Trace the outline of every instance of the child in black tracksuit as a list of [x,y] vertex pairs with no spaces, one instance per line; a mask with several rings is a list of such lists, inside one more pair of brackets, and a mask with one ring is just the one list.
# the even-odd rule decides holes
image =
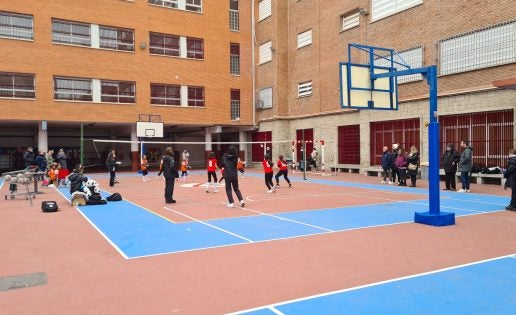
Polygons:
[[507,167],[504,176],[506,179],[505,187],[507,188],[510,187],[512,192],[511,195],[511,201],[509,205],[504,209],[511,211],[516,211],[516,149],[511,149],[509,155]]

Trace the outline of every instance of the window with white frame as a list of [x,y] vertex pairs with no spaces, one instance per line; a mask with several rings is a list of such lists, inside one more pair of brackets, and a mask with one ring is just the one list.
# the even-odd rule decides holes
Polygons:
[[372,21],[374,21],[387,17],[414,7],[423,3],[423,0],[372,0]]
[[240,45],[237,43],[231,43],[230,46],[230,74],[235,75],[240,75]]
[[186,41],[187,47],[186,46],[187,54],[187,58],[198,59],[204,59],[204,44],[203,39],[186,37]]
[[200,12],[198,13],[202,12],[202,0],[186,0],[186,4],[185,8],[187,11]]
[[439,58],[440,74],[445,75],[500,65],[516,62],[516,21],[501,24],[485,29],[478,30],[468,33],[439,41]]
[[101,80],[101,102],[122,103],[135,103],[135,82],[121,81],[115,81]]
[[309,45],[312,44],[312,30],[310,29],[297,35],[297,48],[301,48]]
[[[419,68],[423,67],[423,49],[424,48],[420,47],[415,48],[400,52],[393,57],[394,61],[402,64],[406,64],[412,68]],[[407,68],[395,63],[391,65],[391,61],[386,59],[380,58],[375,59],[375,66],[390,67],[395,67],[398,71],[402,70],[406,70]],[[421,80],[422,80],[422,74],[415,74],[402,76],[397,77],[397,83],[400,84]]]
[[54,77],[54,99],[59,100],[84,101],[93,101],[92,80],[90,79],[79,78],[63,77]]
[[52,30],[53,42],[57,43],[61,43],[77,45],[84,46],[91,46],[91,39],[90,24],[86,24],[84,23],[52,19]]
[[148,3],[151,4],[157,5],[169,8],[178,8],[178,0],[148,0]]
[[312,81],[306,81],[308,82],[303,82],[298,84],[298,97],[304,97],[311,96],[312,94]]
[[238,0],[228,0],[230,1],[229,5],[230,7],[229,11],[229,15],[230,31],[239,31],[239,5]]
[[15,98],[35,98],[35,74],[18,73],[14,73],[0,72],[0,97]]
[[164,34],[155,33],[149,32],[149,53],[154,54],[169,56],[173,56],[180,57],[180,36]]
[[157,84],[151,83],[151,104],[164,105],[174,105],[181,106],[181,86],[179,85],[161,84]]
[[239,120],[240,118],[240,90],[236,89],[232,89],[230,92],[230,114],[231,120]]
[[258,95],[258,101],[261,106],[262,109],[272,108],[273,104],[273,91],[272,87],[268,88],[264,88],[259,90]]
[[271,52],[272,42],[270,41],[259,46],[259,64],[262,64],[268,62],[272,60],[272,50]]
[[4,37],[18,39],[33,39],[33,16],[31,15],[20,14],[0,11],[0,37]]
[[343,31],[351,29],[359,26],[360,19],[360,15],[359,12],[357,12],[349,15],[345,15],[341,16],[341,30]]
[[204,107],[205,105],[205,94],[204,87],[188,86],[187,90],[188,92],[188,100],[187,105],[191,107]]
[[102,48],[118,50],[129,51],[134,51],[134,31],[129,29],[125,29],[105,26],[99,26],[99,47]]
[[270,16],[271,16],[272,12],[271,5],[271,0],[263,0],[259,2],[259,21],[261,21]]

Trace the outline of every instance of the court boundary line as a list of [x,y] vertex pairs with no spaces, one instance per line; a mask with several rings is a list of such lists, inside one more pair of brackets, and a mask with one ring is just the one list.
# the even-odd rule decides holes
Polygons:
[[5,182],[4,180],[0,178],[0,190],[1,190]]
[[[98,231],[103,238],[106,239],[109,244],[114,247],[117,252],[125,259],[128,260],[129,258],[119,247],[98,228],[77,206],[71,206],[76,209],[90,224],[94,229]],[[68,202],[69,202],[68,198],[61,193],[58,188],[53,188]]]
[[219,230],[223,232],[242,239],[248,241],[249,243],[253,243],[256,242],[252,240],[229,231],[210,224],[197,219],[187,215],[180,212],[164,206],[163,208],[170,211],[188,218],[198,223],[203,224],[212,228]]
[[328,296],[335,294],[343,293],[362,289],[381,285],[398,281],[424,276],[447,271],[466,267],[488,262],[502,259],[507,258],[514,258],[516,253],[506,255],[473,262],[439,269],[421,273],[391,279],[358,286],[353,287],[345,289],[337,290],[319,294],[308,296],[301,298],[293,299],[271,304],[265,305],[258,307],[247,309],[241,311],[226,313],[226,315],[237,315],[246,313],[270,308],[274,308],[278,306],[295,303],[317,298]]

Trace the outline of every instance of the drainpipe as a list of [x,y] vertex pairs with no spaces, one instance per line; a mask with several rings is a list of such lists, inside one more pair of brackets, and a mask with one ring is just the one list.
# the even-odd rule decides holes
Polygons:
[[253,126],[255,129],[256,125],[256,110],[255,106],[256,100],[256,95],[255,62],[255,44],[256,40],[255,27],[255,0],[252,0],[251,6],[252,36],[252,112]]

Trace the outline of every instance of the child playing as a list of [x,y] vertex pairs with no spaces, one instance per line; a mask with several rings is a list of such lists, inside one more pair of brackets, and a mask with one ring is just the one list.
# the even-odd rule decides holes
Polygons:
[[221,181],[224,180],[224,167],[221,167],[220,172],[221,170],[221,177],[219,181],[217,182],[219,183],[223,182]]
[[241,174],[241,178],[244,178],[244,171],[245,173],[244,166],[244,162],[239,158],[238,157],[237,164],[237,168],[238,172],[242,173]]
[[48,187],[51,188],[55,188],[58,184],[57,180],[58,178],[59,171],[57,167],[58,164],[56,163],[52,163],[50,166],[50,168],[47,174],[49,178],[49,183]]
[[273,175],[273,168],[274,163],[272,162],[270,153],[267,153],[264,158],[263,162],[262,163],[264,168],[265,178],[265,183],[267,187],[268,188],[267,193],[272,193],[276,191],[275,187],[272,181]]
[[276,187],[279,187],[279,178],[282,174],[283,175],[285,180],[286,180],[289,185],[289,188],[292,188],[292,186],[288,177],[288,164],[284,161],[283,156],[284,155],[279,155],[279,159],[277,163],[277,166],[279,169],[278,173],[275,176],[276,183]]
[[183,180],[183,182],[187,182],[186,181],[188,174],[188,160],[182,160],[181,165],[181,177]]
[[217,164],[217,160],[214,152],[210,152],[208,159],[207,171],[208,177],[208,181],[206,184],[206,193],[209,193],[209,188],[211,184],[212,176],[214,181],[213,184],[214,192],[218,192],[217,183],[217,179],[216,170],[218,169]]
[[148,161],[146,155],[142,155],[141,162],[142,180],[144,182],[149,181],[147,180],[151,180],[145,176],[149,175],[148,174]]

